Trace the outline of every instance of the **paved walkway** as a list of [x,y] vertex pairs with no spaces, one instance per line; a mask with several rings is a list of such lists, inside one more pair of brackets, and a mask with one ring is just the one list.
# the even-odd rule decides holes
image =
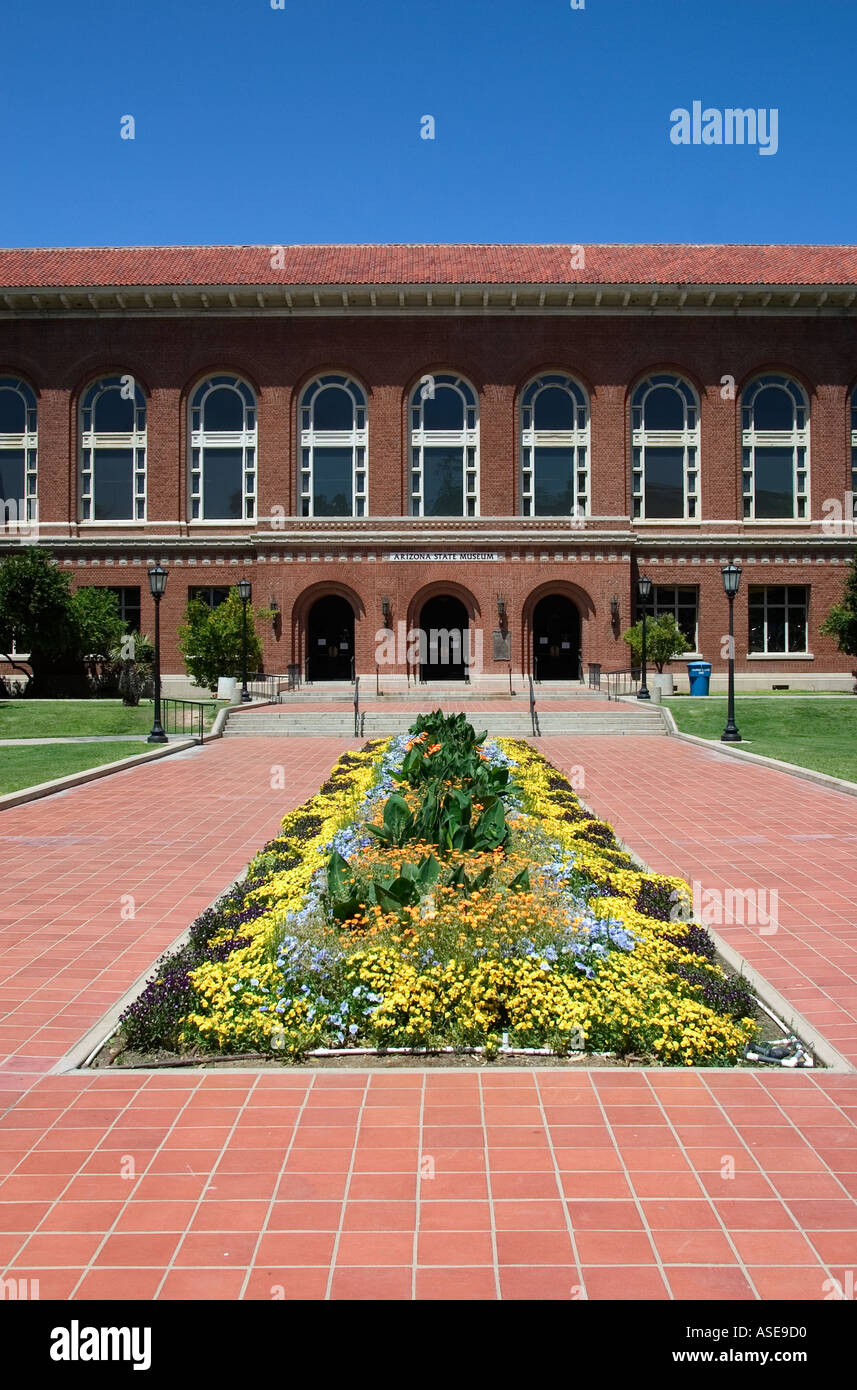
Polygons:
[[[196,1072],[48,1074],[55,1063],[240,869],[289,807],[314,790],[343,744],[309,738],[219,742],[0,814],[0,842],[7,871],[0,917],[0,1082],[11,1105],[0,1124],[0,1265],[5,1277],[38,1278],[41,1298],[239,1298],[824,1298],[857,1264],[857,1074],[535,1070]],[[780,928],[764,940],[736,926],[736,939],[805,990],[803,1011],[831,1009],[829,1034],[844,1051],[852,1046],[854,942],[847,934],[855,895],[854,799],[672,741],[628,738],[544,739],[540,746],[559,763],[584,765],[587,797],[653,866],[678,869],[711,885],[738,865],[739,885],[781,885]],[[271,789],[272,771],[285,765],[287,792]]]
[[265,840],[275,834],[285,811],[314,793],[344,746],[342,740],[308,738],[235,744],[222,741],[164,758],[0,813],[0,852],[4,866],[4,890],[0,904],[0,1110],[4,1091],[14,1093],[51,1068],[235,877]]
[[38,1278],[41,1298],[65,1298],[528,1299],[822,1299],[854,1269],[857,1217],[857,1077],[610,1071],[577,1074],[549,1071],[325,1073],[99,1075],[46,1078],[11,1113],[4,1128],[3,1249],[7,1277]]
[[[547,737],[538,746],[559,767],[581,766],[585,782],[583,797],[652,868],[699,883],[699,898],[713,928],[772,983],[836,1047],[857,1066],[857,798],[778,770],[745,763],[716,751],[671,740]],[[726,895],[731,890],[753,890],[756,921],[748,925],[751,900],[746,897],[742,923]],[[775,922],[767,921],[775,893]]]

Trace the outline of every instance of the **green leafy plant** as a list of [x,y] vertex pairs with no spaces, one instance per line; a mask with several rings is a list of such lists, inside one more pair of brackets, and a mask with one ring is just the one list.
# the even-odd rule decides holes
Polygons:
[[137,706],[142,697],[152,693],[153,679],[154,643],[145,633],[128,634],[110,653],[110,675],[115,683],[117,692],[122,699],[125,706]]
[[857,655],[857,554],[854,556],[847,579],[842,601],[832,606],[820,630],[822,634],[834,637],[841,652],[852,657]]
[[386,912],[398,912],[404,907],[418,903],[436,883],[442,868],[433,854],[426,856],[417,864],[402,861],[397,875],[394,871],[363,880],[354,873],[349,864],[338,852],[334,851],[327,864],[327,894],[333,916],[337,921],[346,921],[357,916],[370,904],[377,904]]
[[94,659],[96,667],[106,662],[111,648],[120,641],[127,627],[119,612],[117,595],[106,586],[84,586],[72,592],[71,579],[40,547],[30,546],[6,557],[0,564],[0,649],[15,668],[22,671],[27,669],[9,656],[13,640],[18,652],[27,652],[32,681],[27,694],[49,696],[91,693],[92,680],[88,685],[84,659]]
[[[646,648],[647,660],[659,673],[663,673],[664,666],[682,654],[691,650],[691,646],[672,614],[665,614],[656,619],[646,618]],[[642,620],[621,634],[630,648],[634,665],[640,665],[642,660]]]
[[[187,605],[185,622],[179,628],[179,644],[187,672],[197,684],[215,691],[219,677],[240,677],[242,673],[242,641],[243,607],[237,588],[232,587],[225,601],[213,610],[202,600],[193,599]],[[257,619],[266,620],[271,616],[267,609],[254,609],[248,605],[247,616],[247,668],[249,672],[260,671],[262,664],[262,648],[255,624]]]

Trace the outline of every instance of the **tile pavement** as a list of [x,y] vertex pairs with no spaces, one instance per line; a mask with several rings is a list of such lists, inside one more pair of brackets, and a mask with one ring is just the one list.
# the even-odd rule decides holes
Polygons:
[[[1,1091],[7,1108],[0,1125],[0,1265],[6,1278],[39,1279],[40,1298],[107,1299],[825,1299],[857,1268],[857,1074],[602,1069],[179,1071],[52,1074],[55,1062],[236,874],[290,806],[313,792],[343,745],[335,740],[223,742],[3,813],[0,840],[9,869],[0,918]],[[776,982],[808,1014],[832,1020],[837,1046],[851,1048],[853,945],[846,928],[857,873],[846,850],[857,802],[779,773],[741,766],[674,741],[625,738],[542,740],[548,757],[585,766],[587,798],[651,864],[714,883],[732,873],[739,885],[779,885],[783,926],[770,938],[734,928],[741,950],[782,971]],[[822,850],[810,862],[798,835],[810,828]],[[271,787],[270,769],[285,765],[287,792]],[[121,917],[123,895],[134,898],[135,918]]]

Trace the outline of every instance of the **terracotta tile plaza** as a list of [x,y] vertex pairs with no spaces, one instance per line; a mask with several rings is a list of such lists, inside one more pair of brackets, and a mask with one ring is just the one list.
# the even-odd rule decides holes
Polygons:
[[[0,1265],[5,1279],[38,1280],[42,1300],[823,1300],[852,1280],[857,1254],[857,864],[857,798],[774,769],[749,765],[672,738],[543,738],[539,747],[557,766],[585,768],[584,799],[650,867],[713,886],[774,886],[779,896],[778,931],[767,936],[748,925],[716,927],[717,932],[798,1009],[811,1028],[842,1054],[842,1067],[806,1071],[550,1067],[168,1069],[87,1071],[68,1062],[74,1049],[274,833],[284,812],[313,793],[348,742],[326,738],[224,740],[5,811],[0,819],[6,890],[0,908]],[[287,792],[272,789],[271,768],[285,764]]]

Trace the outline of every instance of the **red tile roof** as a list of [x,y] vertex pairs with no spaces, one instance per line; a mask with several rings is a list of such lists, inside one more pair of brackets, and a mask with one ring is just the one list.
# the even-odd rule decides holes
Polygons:
[[[584,246],[585,267],[572,268],[582,248],[571,245],[454,244],[418,245],[211,246],[18,249],[0,250],[0,288],[152,286],[335,285],[513,284],[816,285],[857,283],[857,246],[617,244]],[[273,269],[271,263],[278,248],[284,267]]]

